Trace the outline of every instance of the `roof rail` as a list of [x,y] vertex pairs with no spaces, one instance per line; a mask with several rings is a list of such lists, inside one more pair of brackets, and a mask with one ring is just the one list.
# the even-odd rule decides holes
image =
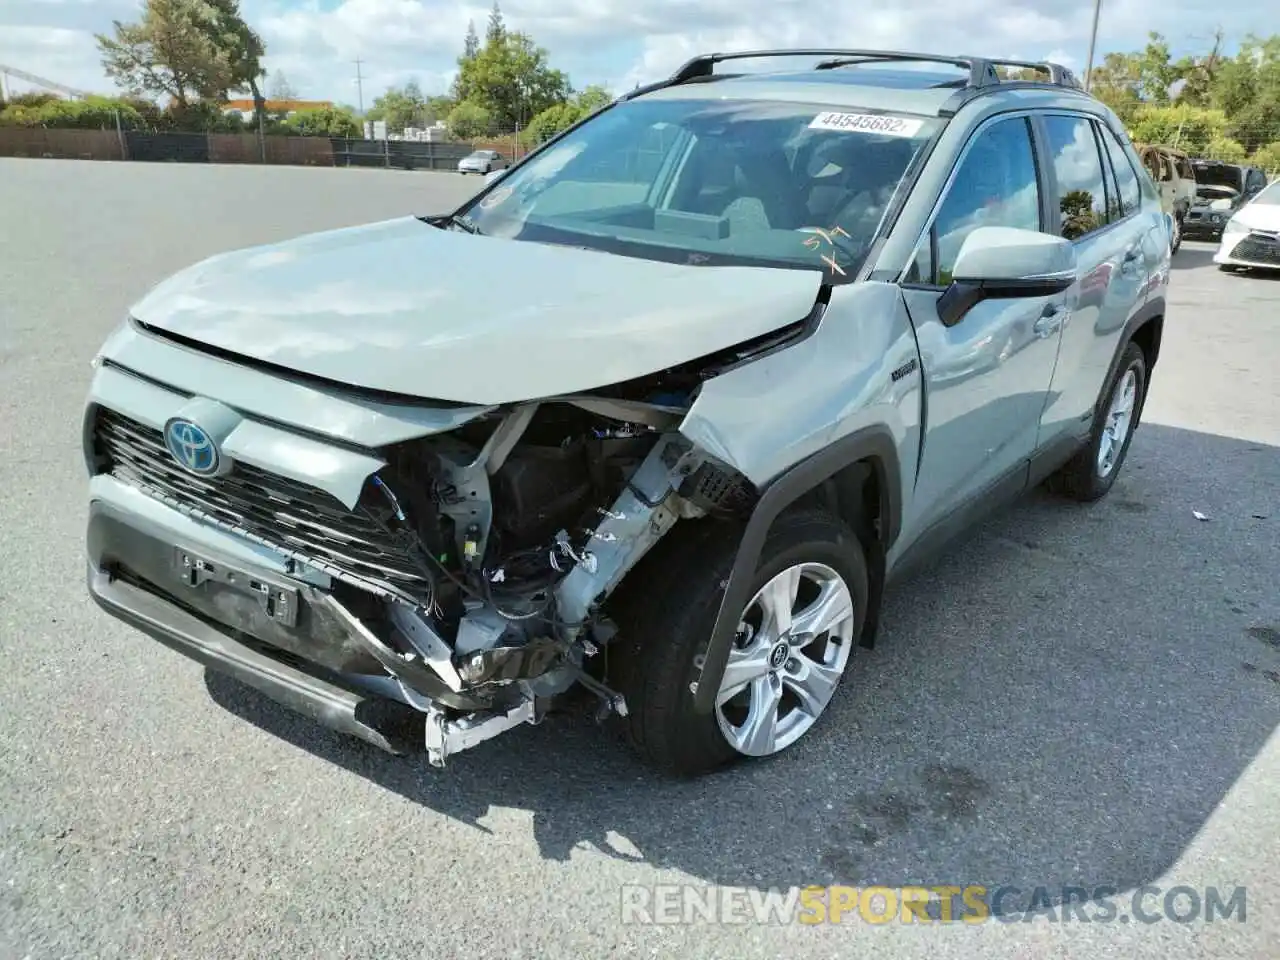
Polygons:
[[989,58],[988,62],[994,67],[1011,67],[1041,71],[1049,75],[1049,83],[1056,86],[1061,86],[1076,89],[1083,89],[1082,85],[1075,76],[1073,72],[1063,65],[1048,61],[1029,61]]
[[1056,63],[942,55],[926,53],[862,49],[818,48],[751,50],[702,54],[687,61],[668,78],[636,89],[617,99],[631,99],[662,88],[714,78],[714,64],[733,60],[795,57],[827,57],[814,68],[822,70],[873,62],[934,63],[952,66],[969,71],[965,86],[969,90],[986,88],[1006,82],[999,75],[997,66],[1007,66],[1037,70],[1048,74],[1048,84],[1081,89],[1080,85],[1070,70]]

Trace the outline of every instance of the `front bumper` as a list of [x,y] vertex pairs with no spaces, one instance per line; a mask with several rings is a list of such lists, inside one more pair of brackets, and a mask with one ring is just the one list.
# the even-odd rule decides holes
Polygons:
[[1195,217],[1187,216],[1182,223],[1182,234],[1184,239],[1195,240],[1209,240],[1216,241],[1222,237],[1226,221],[1215,222],[1207,217]]
[[254,688],[276,702],[331,729],[354,736],[393,754],[407,754],[423,749],[426,715],[390,699],[358,691],[337,680],[283,661],[281,657],[233,636],[141,587],[123,581],[89,563],[88,586],[91,597],[102,610],[182,654]]
[[1280,237],[1262,235],[1256,233],[1237,234],[1224,238],[1220,247],[1213,257],[1213,262],[1220,265],[1264,269],[1280,269]]
[[353,630],[332,598],[328,578],[268,549],[200,523],[107,475],[92,477],[87,535],[87,587],[92,598],[103,611],[197,662],[239,680],[287,708],[395,755],[426,751],[434,764],[518,724],[538,721],[543,707],[513,684],[499,689],[497,699],[474,699],[471,691],[453,689],[420,662],[397,681],[368,631]]

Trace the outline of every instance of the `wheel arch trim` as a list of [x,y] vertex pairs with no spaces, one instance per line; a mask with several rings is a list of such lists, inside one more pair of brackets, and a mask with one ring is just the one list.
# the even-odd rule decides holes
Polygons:
[[732,569],[726,582],[694,696],[694,708],[698,713],[707,714],[713,710],[717,691],[726,666],[739,616],[750,599],[750,586],[769,532],[778,516],[790,506],[844,469],[861,461],[869,461],[877,472],[881,501],[881,540],[886,553],[897,537],[901,526],[902,506],[901,474],[895,440],[888,427],[877,425],[857,430],[793,466],[767,485],[749,519],[739,545]]
[[1137,412],[1137,417],[1132,429],[1136,431],[1141,422],[1141,417],[1161,345],[1166,302],[1163,295],[1153,295],[1128,321],[1117,345],[1095,407],[1095,418],[1107,398],[1105,392],[1116,376],[1126,346],[1133,341],[1138,332],[1149,325],[1154,325],[1152,344],[1152,353],[1148,360],[1145,381]]

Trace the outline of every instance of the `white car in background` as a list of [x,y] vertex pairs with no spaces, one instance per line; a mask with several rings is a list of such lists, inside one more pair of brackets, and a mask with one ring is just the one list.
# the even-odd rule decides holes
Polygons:
[[1280,269],[1280,181],[1273,181],[1235,213],[1225,226],[1218,250],[1212,259],[1224,270],[1234,270],[1242,268]]
[[509,167],[507,160],[498,151],[486,149],[479,149],[460,160],[457,167],[457,172],[461,174],[474,173],[485,175]]

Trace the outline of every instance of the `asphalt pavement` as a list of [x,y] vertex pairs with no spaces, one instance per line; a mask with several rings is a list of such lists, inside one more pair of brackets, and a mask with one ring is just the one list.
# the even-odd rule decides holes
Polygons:
[[[1175,259],[1170,313],[1146,415],[1117,486],[1101,504],[1080,508],[1037,493],[984,526],[889,598],[878,649],[861,654],[823,725],[787,755],[688,784],[656,778],[586,716],[558,716],[457,756],[443,773],[329,734],[102,615],[85,595],[83,547],[86,487],[79,422],[93,354],[133,300],[166,274],[214,252],[332,226],[444,209],[480,184],[451,174],[0,159],[0,958],[275,957],[856,957],[1272,957],[1279,938],[1280,810],[1280,590],[1280,279],[1222,274],[1210,263],[1211,246],[1187,243]],[[622,902],[656,884],[721,885],[755,892],[817,884],[1078,887],[1159,888],[1247,888],[1247,918],[1139,923],[1126,910],[1112,922],[865,923],[622,923]]]

